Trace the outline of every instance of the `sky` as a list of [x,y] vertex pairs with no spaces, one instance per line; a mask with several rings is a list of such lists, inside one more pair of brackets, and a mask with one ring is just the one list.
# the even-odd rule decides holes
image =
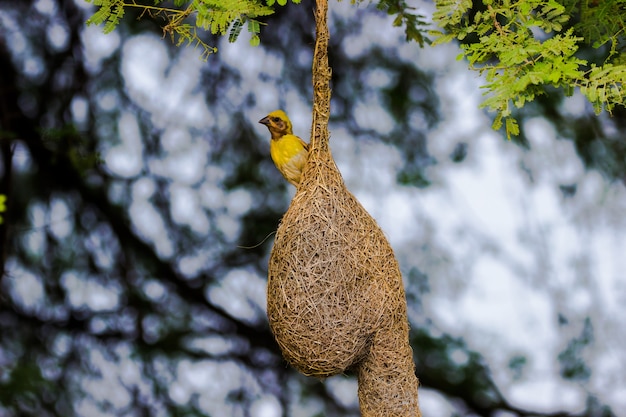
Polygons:
[[[384,31],[357,33],[340,43],[351,56],[365,55],[372,43],[397,49],[401,58],[434,73],[443,119],[428,135],[429,149],[438,162],[426,171],[432,185],[422,189],[398,185],[395,180],[401,157],[396,148],[374,141],[355,141],[343,127],[330,125],[332,151],[348,187],[381,226],[395,250],[405,277],[414,266],[429,277],[429,291],[423,295],[424,309],[408,309],[414,326],[430,322],[439,330],[464,339],[470,348],[483,354],[503,394],[513,405],[538,411],[582,411],[588,392],[597,396],[621,417],[626,409],[626,323],[626,257],[622,256],[626,243],[626,190],[622,183],[610,183],[597,172],[585,170],[570,141],[562,140],[548,122],[538,117],[525,122],[531,150],[522,149],[490,129],[491,119],[481,108],[481,78],[455,59],[459,52],[453,44],[424,49],[405,43],[402,31],[392,27],[390,20],[377,14],[363,14],[367,27],[386,27]],[[197,131],[212,128],[229,130],[228,114],[210,113],[198,84],[204,63],[194,48],[181,48],[174,58],[165,47],[168,40],[152,35],[137,35],[124,40],[116,33],[104,35],[98,27],[86,27],[83,36],[86,54],[94,70],[120,43],[123,51],[122,72],[128,95],[160,131],[164,157],[150,162],[147,170],[155,176],[170,179],[171,218],[199,234],[218,226],[229,243],[236,244],[241,228],[239,219],[252,208],[252,196],[246,190],[225,190],[218,185],[226,173],[207,163],[212,148]],[[249,57],[241,70],[242,84],[229,86],[224,95],[231,109],[241,107],[248,92],[255,92],[257,100],[248,115],[259,139],[270,148],[266,127],[253,123],[284,102],[293,123],[295,133],[305,138],[310,130],[310,104],[295,93],[286,92],[276,85],[285,64],[260,47],[249,46],[244,31],[236,44],[220,42],[218,54],[225,63],[237,65],[244,55]],[[163,259],[175,256],[161,216],[149,201],[156,190],[154,179],[144,175],[143,140],[136,114],[126,113],[118,121],[119,140],[102,146],[106,167],[114,176],[132,180],[130,216],[138,234],[153,244]],[[265,278],[244,268],[230,271],[219,284],[206,289],[207,298],[251,323],[263,316],[265,307]],[[237,383],[247,378],[234,363],[182,363],[178,367],[170,396],[182,404],[221,374],[238,374]],[[593,341],[581,353],[593,371],[587,383],[562,380],[557,358],[572,338],[582,334],[587,316],[593,324]],[[392,121],[375,94],[355,106],[358,125],[388,132]],[[102,288],[96,292],[83,288],[71,303],[85,303],[96,310],[110,308],[118,295],[115,288]],[[423,415],[451,415],[453,408],[441,394],[422,388],[420,398]],[[260,388],[250,416],[271,417],[281,415],[280,404]],[[212,254],[209,248],[179,260],[179,268],[189,276],[205,267]],[[356,384],[339,376],[326,381],[346,404],[356,402]],[[589,107],[578,93],[564,102],[564,111],[577,114]],[[459,165],[448,158],[459,140],[468,144],[468,158]],[[356,7],[348,2],[330,2],[331,13],[346,17]],[[371,71],[366,77],[371,85],[381,87],[389,82],[389,73]],[[70,288],[93,285],[69,273],[61,281]],[[529,359],[519,375],[508,366],[512,358],[522,355]],[[229,349],[221,341],[208,339],[196,341],[209,350]],[[100,97],[102,108],[114,108],[119,98],[112,95]],[[576,184],[576,194],[567,198],[557,186]],[[63,31],[52,27],[51,43],[63,43]],[[200,396],[206,409],[214,411],[215,398]],[[215,227],[204,213],[205,209],[218,213]],[[11,287],[22,295],[29,280]],[[320,404],[307,404],[300,412],[304,416]],[[429,3],[413,2],[423,11],[432,9]],[[62,203],[53,216],[66,217]],[[81,102],[75,103],[77,118],[81,113]],[[160,290],[156,284],[152,290],[157,298]],[[210,395],[227,395],[218,390]],[[331,14],[331,35],[335,18]]]

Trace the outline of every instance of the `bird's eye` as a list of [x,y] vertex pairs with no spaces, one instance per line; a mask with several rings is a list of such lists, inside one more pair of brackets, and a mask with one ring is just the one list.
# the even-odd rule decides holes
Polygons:
[[275,122],[279,122],[280,120],[280,118],[278,117],[274,117],[272,120]]

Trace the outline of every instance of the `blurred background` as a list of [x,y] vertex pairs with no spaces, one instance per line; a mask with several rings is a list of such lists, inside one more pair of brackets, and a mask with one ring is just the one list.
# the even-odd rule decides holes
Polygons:
[[[311,120],[311,62],[314,40],[313,1],[283,7],[262,26],[260,47],[251,47],[244,32],[237,43],[206,36],[219,50],[204,63],[197,47],[174,47],[155,19],[129,12],[116,32],[104,35],[101,28],[84,25],[94,8],[83,0],[0,0],[0,193],[6,196],[0,229],[0,416],[181,416],[254,417],[357,416],[356,380],[350,373],[322,380],[300,376],[283,361],[265,320],[265,290],[267,263],[274,232],[294,192],[269,158],[269,132],[256,122],[277,107],[287,110],[297,135],[308,140]],[[511,142],[490,127],[493,115],[480,110],[482,78],[457,59],[458,45],[424,47],[405,42],[404,31],[371,4],[330,3],[332,87],[331,148],[347,185],[383,228],[401,264],[407,296],[423,416],[626,416],[626,145],[624,108],[597,116],[578,92],[568,98],[552,90],[517,113],[523,135]],[[413,1],[421,14],[432,14],[431,2]]]

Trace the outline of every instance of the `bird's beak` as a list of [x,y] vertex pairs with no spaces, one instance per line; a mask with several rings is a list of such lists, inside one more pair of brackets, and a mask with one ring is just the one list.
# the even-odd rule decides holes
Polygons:
[[265,117],[260,120],[259,121],[260,124],[269,125],[270,123],[270,121],[269,116],[267,116]]

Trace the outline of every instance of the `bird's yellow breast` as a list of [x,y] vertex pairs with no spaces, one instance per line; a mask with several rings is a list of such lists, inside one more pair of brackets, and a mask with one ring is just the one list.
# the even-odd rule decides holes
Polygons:
[[278,165],[282,165],[289,162],[293,157],[305,149],[300,138],[294,135],[285,135],[277,140],[271,140],[270,149],[271,156],[274,162]]
[[272,159],[279,170],[288,180],[296,185],[299,184],[301,172],[306,162],[307,154],[306,144],[297,136],[287,134],[278,139],[270,141],[270,151]]

